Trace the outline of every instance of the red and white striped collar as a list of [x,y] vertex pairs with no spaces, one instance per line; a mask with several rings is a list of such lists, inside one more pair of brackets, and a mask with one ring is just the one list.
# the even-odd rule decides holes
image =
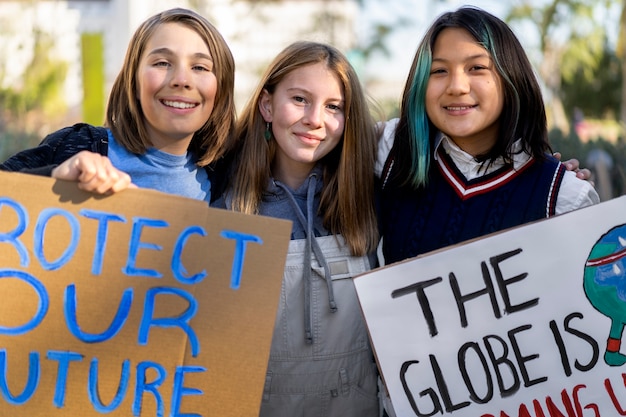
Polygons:
[[[434,157],[438,164],[441,171],[446,179],[462,199],[487,192],[506,183],[523,171],[534,159],[524,152],[514,153],[513,166],[505,164],[504,158],[499,158],[487,167],[476,161],[474,157],[461,149],[448,137],[440,134],[437,138],[435,146]],[[521,141],[517,140],[512,148],[514,152],[521,147]],[[445,152],[450,159],[442,157]]]

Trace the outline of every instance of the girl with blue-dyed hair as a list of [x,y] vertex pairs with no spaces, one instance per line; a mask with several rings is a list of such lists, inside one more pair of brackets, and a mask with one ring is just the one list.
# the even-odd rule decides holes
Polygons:
[[463,7],[438,17],[425,35],[416,52],[403,94],[399,119],[386,124],[381,144],[394,143],[382,169],[381,231],[383,235],[383,254],[387,264],[500,230],[559,214],[599,202],[599,198],[591,183],[582,180],[551,155],[545,109],[540,87],[532,67],[519,41],[507,24],[485,11],[474,7]]

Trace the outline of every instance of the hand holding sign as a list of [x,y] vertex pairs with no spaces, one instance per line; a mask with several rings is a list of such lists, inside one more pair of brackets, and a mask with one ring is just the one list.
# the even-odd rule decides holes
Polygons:
[[[95,197],[77,190],[76,184],[14,173],[0,173],[0,294],[5,301],[0,306],[0,413],[15,416],[100,415],[105,412],[113,416],[248,415],[258,411],[291,226],[289,222],[207,208],[206,203],[146,190],[134,190],[107,197]],[[32,191],[24,197],[23,188]]]

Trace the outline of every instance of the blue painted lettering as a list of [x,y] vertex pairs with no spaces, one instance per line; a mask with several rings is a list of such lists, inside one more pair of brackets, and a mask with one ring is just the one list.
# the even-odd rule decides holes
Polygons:
[[118,215],[109,213],[86,209],[81,209],[79,213],[83,216],[90,219],[98,220],[98,228],[92,264],[92,274],[99,275],[102,271],[103,260],[108,234],[108,226],[110,221],[116,221],[125,223],[126,221],[123,217]]
[[245,256],[247,242],[251,241],[252,242],[262,244],[263,242],[259,236],[233,231],[225,230],[221,232],[221,236],[228,239],[232,239],[236,241],[235,250],[231,273],[231,283],[230,287],[235,290],[240,288],[241,283],[241,278]]
[[157,278],[159,278],[163,275],[156,270],[144,268],[138,268],[136,265],[137,257],[140,249],[147,249],[159,251],[162,250],[162,246],[152,243],[146,243],[141,241],[141,235],[144,227],[167,227],[168,223],[162,220],[150,219],[137,217],[133,219],[133,224],[130,241],[129,242],[129,251],[126,266],[123,270],[124,273],[130,276],[143,276]]
[[[34,229],[34,252],[43,268],[47,270],[57,270],[68,262],[72,257],[77,249],[80,232],[80,228],[78,220],[70,213],[65,210],[54,208],[48,208],[41,211]],[[45,230],[50,220],[56,216],[60,216],[67,220],[71,230],[70,235],[70,241],[67,248],[56,260],[49,262],[45,259],[44,248],[44,240]],[[56,238],[54,242],[59,242]]]
[[0,210],[5,206],[12,208],[17,216],[18,223],[15,229],[8,232],[0,233],[0,243],[4,242],[12,244],[17,251],[20,257],[20,265],[26,268],[29,264],[29,257],[28,252],[25,246],[18,238],[25,230],[28,223],[28,214],[24,207],[16,201],[6,197],[0,197]]
[[130,361],[127,359],[123,361],[121,373],[117,391],[113,399],[109,405],[104,405],[99,395],[98,382],[98,358],[93,358],[90,365],[88,389],[90,400],[95,410],[101,413],[107,413],[113,411],[119,407],[125,396],[127,391],[130,372]]
[[114,318],[109,327],[103,332],[99,334],[89,334],[82,331],[77,322],[77,308],[76,291],[74,283],[67,286],[65,293],[64,310],[66,323],[68,328],[73,335],[80,340],[86,343],[97,343],[106,341],[117,335],[127,320],[132,303],[133,297],[133,288],[128,288],[125,290]]
[[23,404],[29,400],[35,391],[39,383],[40,376],[39,353],[35,352],[30,352],[29,357],[29,368],[28,379],[24,389],[19,395],[12,395],[8,387],[7,380],[7,369],[6,350],[0,348],[0,392],[4,398],[9,404],[18,405]]
[[[169,287],[153,287],[146,292],[144,310],[144,314],[139,328],[138,341],[139,345],[146,345],[148,340],[148,335],[149,331],[152,326],[167,328],[178,327],[186,333],[190,343],[192,351],[192,356],[195,357],[199,354],[200,348],[198,339],[194,331],[188,322],[192,319],[197,311],[197,302],[193,296],[187,292],[181,289]],[[158,294],[168,294],[180,297],[188,301],[189,307],[178,317],[154,318],[155,300]]]
[[194,395],[201,395],[203,394],[202,390],[195,388],[184,387],[184,377],[186,373],[194,373],[205,372],[207,368],[196,366],[179,366],[176,370],[174,379],[174,383],[172,396],[170,417],[202,417],[202,414],[179,413],[180,406],[183,396]]
[[76,352],[64,351],[48,351],[47,358],[51,360],[55,360],[59,362],[57,376],[57,381],[54,398],[54,405],[58,408],[62,408],[64,405],[67,382],[67,378],[70,362],[81,362],[84,356]]
[[200,282],[207,276],[206,269],[194,275],[187,276],[187,272],[181,260],[182,253],[189,237],[193,234],[197,234],[203,237],[206,236],[206,231],[199,226],[191,226],[182,232],[177,239],[172,257],[171,267],[174,277],[180,282],[186,284],[195,284]]
[[[0,279],[5,278],[14,278],[22,280],[31,285],[38,295],[38,306],[37,311],[32,319],[27,323],[21,326],[11,328],[11,327],[0,326],[0,335],[10,335],[12,336],[25,334],[39,325],[47,313],[49,305],[49,297],[44,285],[34,277],[26,272],[14,270],[4,270],[0,269]],[[7,297],[7,295],[3,293],[3,297]]]
[[[140,362],[137,366],[135,396],[133,406],[133,416],[138,417],[141,412],[141,408],[143,400],[143,393],[148,392],[152,393],[157,404],[157,408],[156,417],[164,417],[164,404],[162,396],[158,390],[166,378],[167,372],[163,366],[154,362],[148,361]],[[155,380],[151,382],[147,382],[147,374],[149,369],[156,371],[157,375]]]

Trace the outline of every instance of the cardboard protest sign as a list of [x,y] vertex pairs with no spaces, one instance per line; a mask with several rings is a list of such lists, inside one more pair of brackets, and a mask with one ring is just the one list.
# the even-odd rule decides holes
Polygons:
[[79,191],[73,183],[14,173],[0,173],[0,415],[13,417],[96,416],[252,416],[258,414],[291,227],[291,222],[208,208],[206,203],[147,190],[129,190],[105,198]]
[[626,415],[626,348],[620,348],[626,316],[626,196],[598,205],[517,228],[389,266],[355,278],[355,283],[383,377],[398,417],[442,415],[488,417],[569,417]]

